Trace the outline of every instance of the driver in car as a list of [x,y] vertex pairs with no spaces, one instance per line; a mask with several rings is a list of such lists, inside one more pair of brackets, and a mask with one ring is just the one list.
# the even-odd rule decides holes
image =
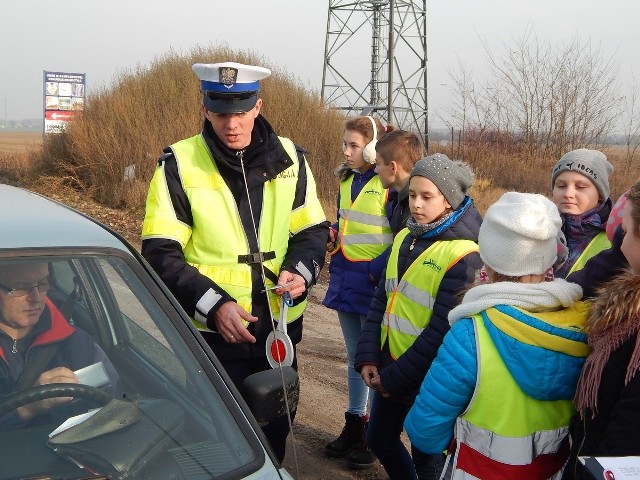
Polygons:
[[[109,377],[115,381],[117,375],[106,355],[87,332],[70,324],[46,295],[54,282],[47,263],[0,264],[0,402],[13,394],[31,387],[57,383],[80,383],[74,371],[101,361]],[[19,426],[31,423],[62,421],[70,416],[80,413],[71,408],[71,396],[46,399],[23,405],[0,418],[0,429],[13,425]],[[53,408],[64,404],[65,408]]]

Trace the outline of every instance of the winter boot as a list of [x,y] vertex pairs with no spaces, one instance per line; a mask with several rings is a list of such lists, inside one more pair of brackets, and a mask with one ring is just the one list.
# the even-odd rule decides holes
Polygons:
[[348,458],[348,464],[351,469],[359,470],[368,468],[374,465],[376,458],[375,456],[368,447],[366,443],[363,444],[354,449],[350,454]]
[[375,463],[376,457],[369,448],[366,442],[366,430],[368,426],[368,416],[366,416],[361,419],[364,423],[365,429],[364,429],[360,442],[351,452],[348,457],[348,464],[351,469],[361,470],[371,467]]
[[335,457],[341,457],[349,453],[361,444],[365,434],[365,426],[368,420],[368,416],[361,417],[356,414],[345,412],[345,424],[339,437],[326,445],[325,451],[328,456]]

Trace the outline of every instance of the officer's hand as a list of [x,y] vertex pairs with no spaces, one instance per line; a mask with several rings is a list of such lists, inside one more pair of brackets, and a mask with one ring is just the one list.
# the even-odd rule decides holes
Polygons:
[[372,384],[371,386],[372,379],[379,377],[377,365],[365,365],[361,367],[361,375],[364,381],[368,387],[372,388]]
[[278,281],[278,285],[282,285],[287,283],[291,283],[291,284],[281,289],[279,288],[274,290],[275,293],[279,295],[283,295],[285,291],[289,291],[291,295],[294,299],[300,297],[304,293],[306,289],[305,280],[301,275],[284,270],[280,272]]
[[[70,402],[74,397],[56,397],[38,401],[18,408],[17,412],[22,419],[29,420],[38,414],[43,413],[58,405]],[[73,371],[65,367],[58,367],[53,369],[43,372],[34,383],[33,386],[45,385],[55,383],[74,383],[78,385],[79,381]]]
[[256,343],[255,337],[247,330],[242,321],[254,322],[259,319],[253,316],[234,301],[227,301],[217,311],[215,315],[214,322],[218,333],[229,343]]

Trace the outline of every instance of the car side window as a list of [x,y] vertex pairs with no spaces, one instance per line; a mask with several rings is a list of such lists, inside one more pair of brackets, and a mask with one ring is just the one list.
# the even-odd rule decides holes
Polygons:
[[144,302],[145,297],[149,295],[148,291],[140,285],[135,278],[124,278],[120,270],[106,260],[100,260],[99,264],[109,284],[117,305],[120,317],[120,326],[127,338],[127,347],[132,349],[162,370],[175,381],[184,386],[186,381],[186,372],[177,358],[169,342],[152,318],[151,313],[145,305],[156,305],[155,301]]
[[97,333],[96,326],[91,319],[87,302],[86,291],[82,287],[82,283],[79,277],[77,268],[71,259],[66,259],[62,261],[53,261],[49,263],[50,271],[54,280],[54,288],[48,292],[48,296],[61,311],[71,325],[78,326],[82,328],[90,334],[97,340]]

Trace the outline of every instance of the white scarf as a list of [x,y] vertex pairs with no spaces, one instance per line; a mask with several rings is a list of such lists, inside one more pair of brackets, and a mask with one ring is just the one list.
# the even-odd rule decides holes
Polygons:
[[582,296],[582,288],[578,285],[562,279],[555,279],[551,282],[531,283],[501,282],[478,285],[467,291],[463,298],[462,303],[449,312],[448,319],[451,326],[460,319],[473,315],[497,305],[507,305],[520,308],[532,312],[551,311],[562,307],[566,308],[575,304]]

